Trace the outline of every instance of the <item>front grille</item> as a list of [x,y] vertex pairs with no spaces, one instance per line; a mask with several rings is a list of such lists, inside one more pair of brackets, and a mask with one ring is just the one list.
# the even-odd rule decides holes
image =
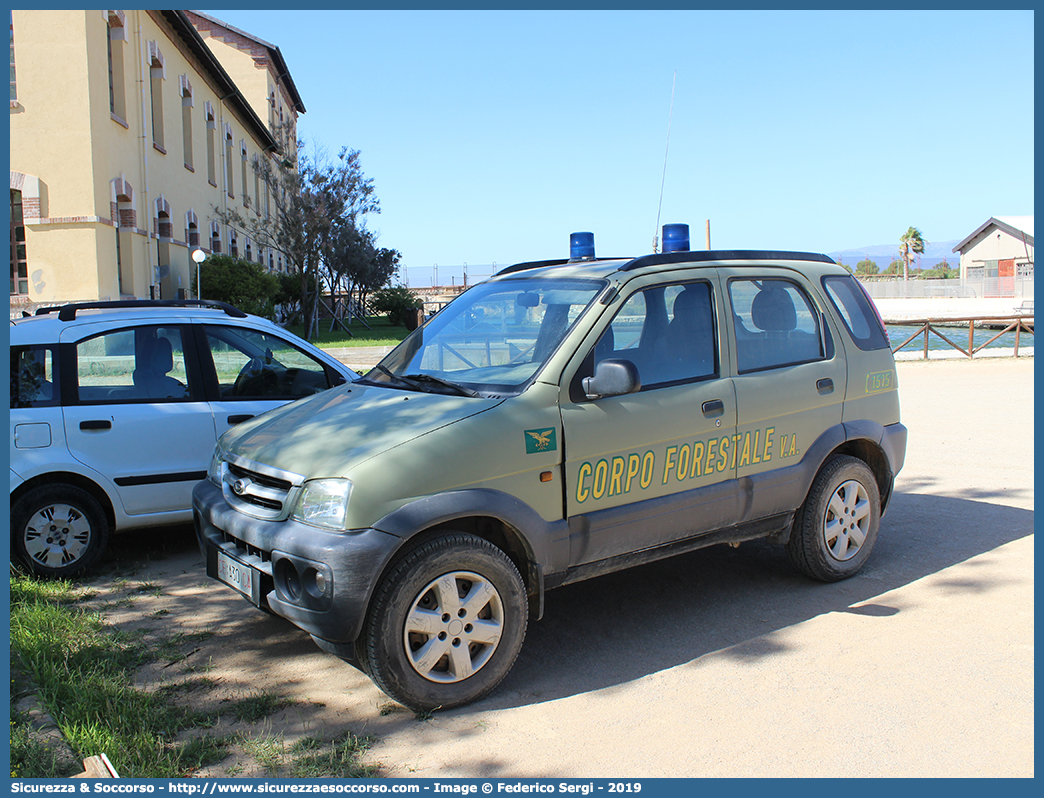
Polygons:
[[250,516],[268,520],[284,520],[289,514],[304,479],[302,476],[230,455],[222,469],[222,492],[227,503],[236,510]]
[[228,470],[231,475],[238,478],[248,478],[266,487],[287,492],[293,487],[293,483],[287,480],[263,474],[257,471],[249,471],[229,461],[228,466]]

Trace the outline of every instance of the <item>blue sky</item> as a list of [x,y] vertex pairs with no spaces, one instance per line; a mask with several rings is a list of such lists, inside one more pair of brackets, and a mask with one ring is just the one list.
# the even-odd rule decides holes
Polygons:
[[[931,241],[959,240],[994,215],[1032,215],[1034,140],[1033,13],[1029,11],[830,12],[588,11],[204,11],[280,47],[307,108],[299,123],[300,136],[334,153],[343,145],[360,150],[364,170],[374,181],[383,211],[367,220],[382,245],[401,251],[411,285],[430,285],[437,263],[439,283],[460,282],[463,262],[473,276],[516,261],[567,256],[570,232],[593,231],[598,256],[650,253],[657,223],[688,222],[695,248],[703,249],[708,218],[714,248],[798,249],[828,252],[896,241],[913,224]],[[662,202],[659,207],[669,120],[670,144]]]

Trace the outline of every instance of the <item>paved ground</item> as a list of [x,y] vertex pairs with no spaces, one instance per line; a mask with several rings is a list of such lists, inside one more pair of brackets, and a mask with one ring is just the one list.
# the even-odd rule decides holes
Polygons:
[[[378,738],[369,756],[390,776],[545,776],[549,777],[800,776],[1006,777],[1034,775],[1033,360],[1021,358],[898,364],[904,421],[911,431],[908,457],[873,556],[859,577],[834,585],[816,584],[794,573],[781,549],[759,543],[710,549],[550,592],[544,620],[532,625],[517,664],[500,689],[483,702],[420,721],[393,705],[360,672],[317,649],[304,634],[280,619],[261,614],[227,591],[206,582],[190,536],[181,531],[180,551],[133,576],[161,589],[109,614],[112,621],[131,624],[165,608],[173,629],[214,631],[193,656],[228,693],[277,690],[300,702],[268,721],[274,734],[333,736],[344,729]],[[141,676],[152,685],[171,677],[158,668]],[[227,773],[227,762],[208,773]]]

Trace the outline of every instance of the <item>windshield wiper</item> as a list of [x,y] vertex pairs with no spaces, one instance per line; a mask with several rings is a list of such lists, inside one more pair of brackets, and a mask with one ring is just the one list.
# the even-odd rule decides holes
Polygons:
[[414,380],[403,377],[392,372],[392,371],[380,364],[378,364],[373,367],[392,379],[415,390],[421,390],[421,386]]
[[448,388],[462,395],[473,397],[480,397],[479,393],[471,389],[464,386],[442,378],[428,374],[413,374],[402,377],[398,379],[420,382],[434,383]]
[[448,388],[461,395],[472,397],[481,396],[478,392],[447,380],[427,374],[397,375],[382,365],[378,364],[374,367],[392,379],[415,390],[425,392],[424,383],[435,384]]

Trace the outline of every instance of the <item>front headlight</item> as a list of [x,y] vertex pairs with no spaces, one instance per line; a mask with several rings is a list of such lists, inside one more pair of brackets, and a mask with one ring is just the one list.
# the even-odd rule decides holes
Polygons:
[[321,479],[306,482],[291,517],[296,520],[315,526],[336,530],[344,530],[346,513],[352,489],[352,482],[346,479]]
[[207,473],[207,479],[217,487],[221,487],[222,471],[222,461],[220,449],[215,448]]

